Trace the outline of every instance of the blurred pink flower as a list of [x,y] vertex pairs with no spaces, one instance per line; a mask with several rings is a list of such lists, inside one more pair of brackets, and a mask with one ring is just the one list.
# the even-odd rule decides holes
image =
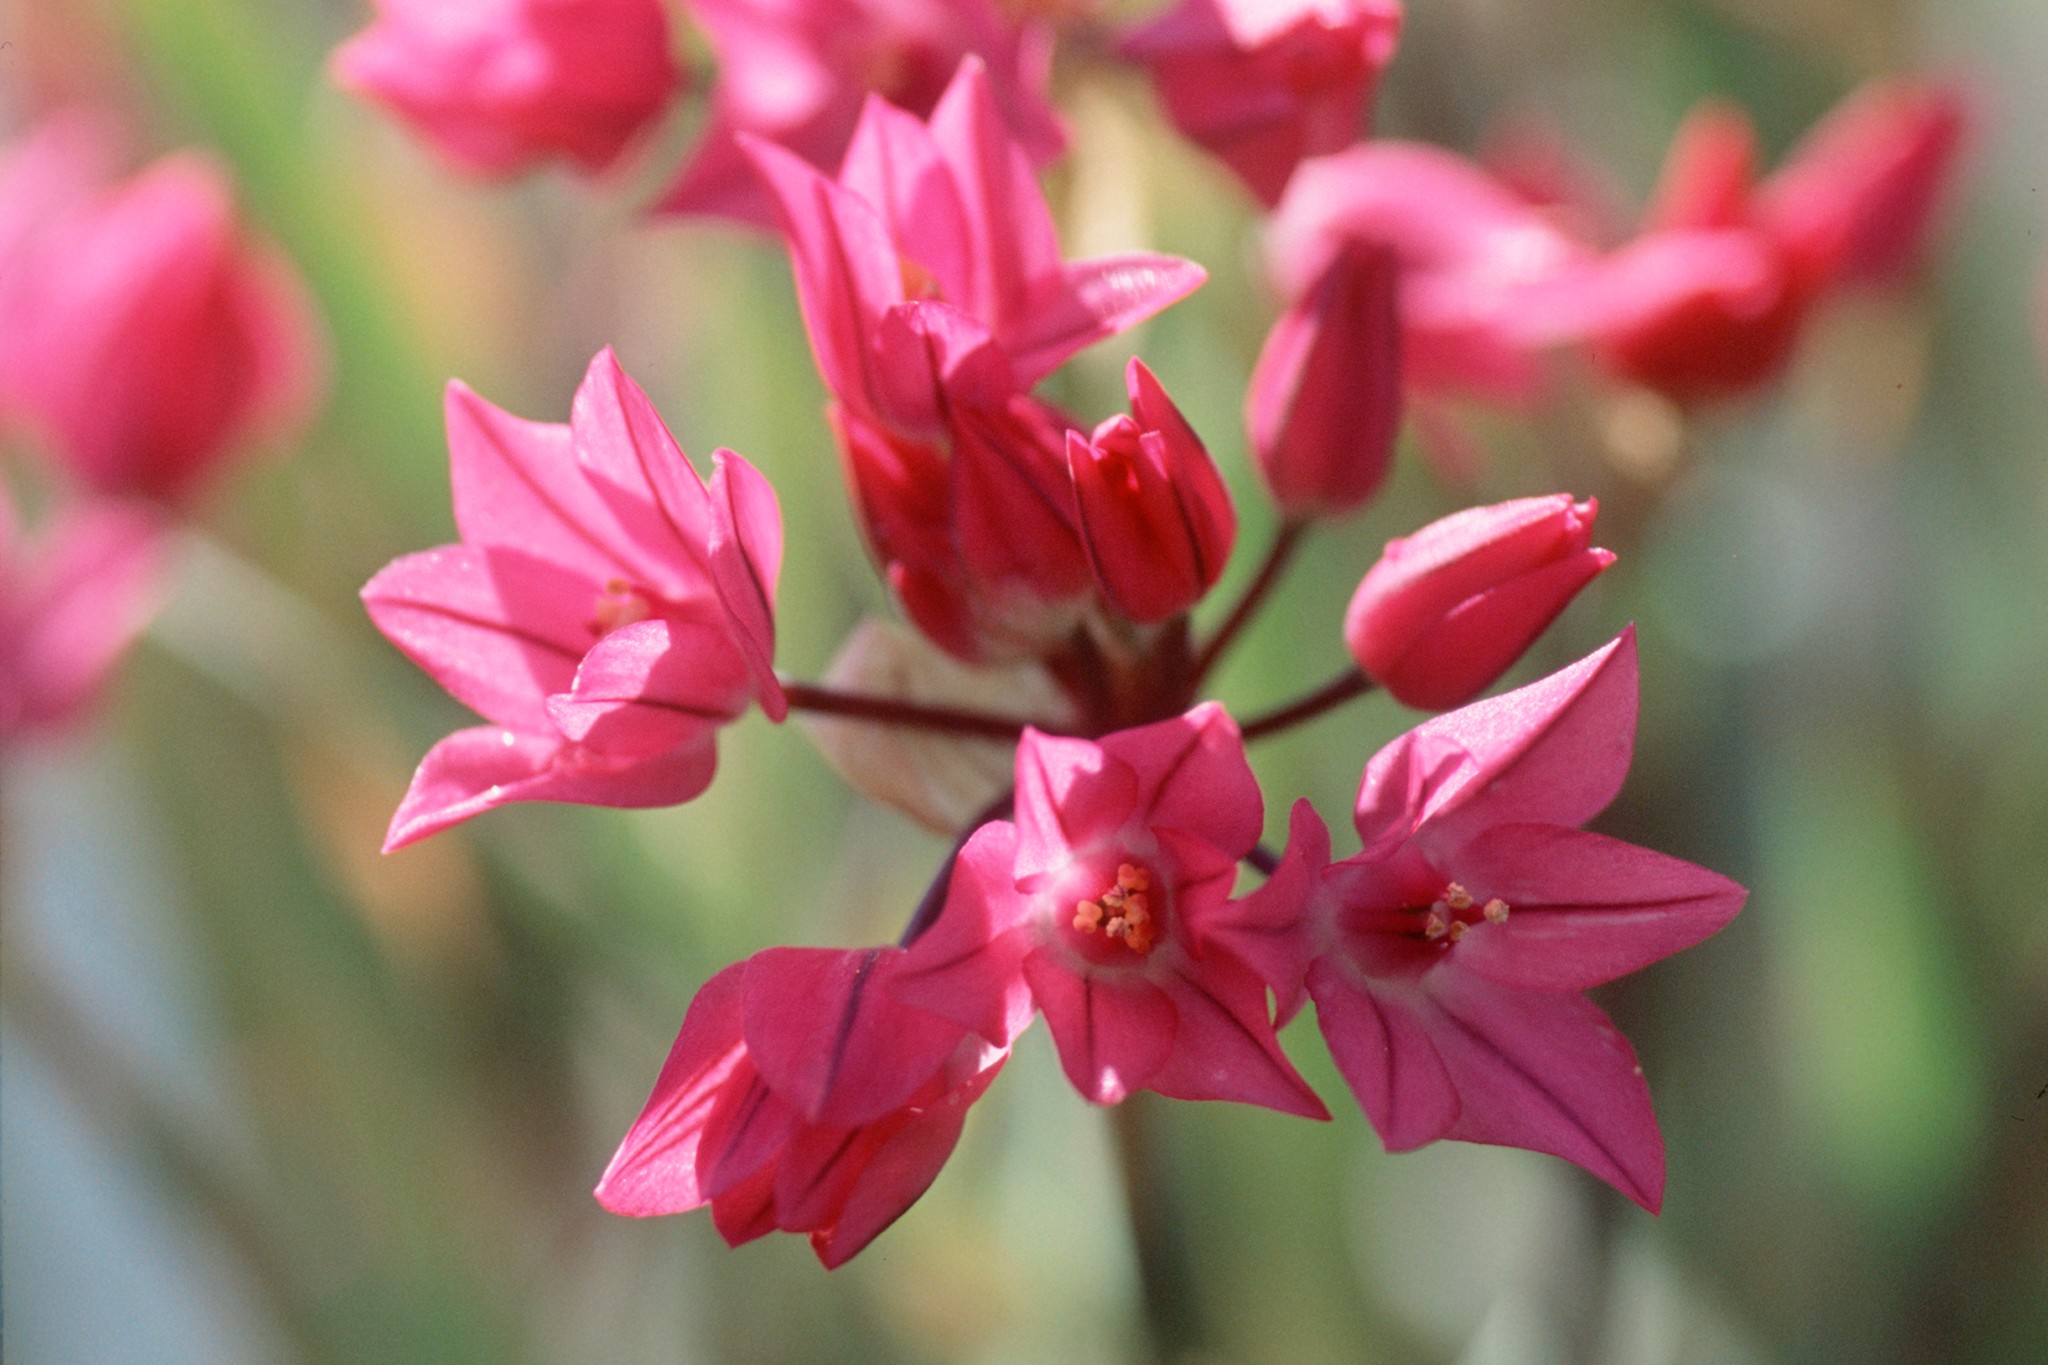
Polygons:
[[764,138],[824,172],[838,167],[871,95],[922,119],[931,115],[966,57],[978,59],[988,73],[989,95],[1008,133],[1033,163],[1048,163],[1064,148],[1065,134],[1048,98],[1053,32],[1045,23],[1012,16],[998,0],[689,0],[689,7],[706,30],[720,65],[711,117],[696,151],[661,207],[670,211],[719,215],[768,226],[775,211],[740,146],[742,136]]
[[0,481],[0,743],[74,722],[89,705],[116,664],[153,615],[165,583],[168,535],[161,513],[146,504],[92,500],[69,505],[48,516],[32,537],[24,538],[4,481]]
[[457,731],[429,751],[393,819],[385,847],[396,848],[508,801],[550,800],[633,807],[683,802],[702,792],[714,776],[716,731],[757,700],[778,721],[787,708],[772,670],[774,598],[783,530],[773,489],[749,463],[725,450],[714,454],[717,470],[708,486],[697,475],[646,397],[607,349],[594,358],[566,426],[512,418],[457,383],[448,389],[447,418],[458,544],[403,557],[376,575],[361,594],[377,627],[455,696],[495,724]]
[[1288,851],[1272,879],[1215,929],[1215,942],[1257,964],[1290,1014],[1306,991],[1340,1071],[1390,1151],[1407,1150],[1444,1137],[1547,1151],[1585,1167],[1652,1212],[1662,1203],[1665,1156],[1645,1083],[1629,1044],[1582,992],[1699,942],[1730,921],[1746,895],[1740,886],[1692,864],[1576,828],[1610,804],[1629,767],[1638,702],[1633,629],[1590,657],[1535,684],[1432,719],[1382,749],[1366,767],[1355,814],[1363,851],[1332,865],[1328,831],[1305,801],[1295,806]]
[[1219,705],[1209,702],[1180,717],[1086,741],[1026,731],[1017,753],[1016,820],[986,824],[967,842],[952,873],[947,902],[933,927],[914,942],[895,987],[899,999],[968,1026],[1003,1047],[1042,1009],[1068,1078],[1087,1099],[1108,1105],[1141,1088],[1184,1099],[1231,1099],[1318,1119],[1328,1112],[1280,1051],[1267,1006],[1267,983],[1234,954],[1204,940],[1205,926],[1226,916],[1239,861],[1259,840],[1263,804],[1236,725]]
[[1304,158],[1339,151],[1360,139],[1379,75],[1392,58],[1403,18],[1399,0],[1182,0],[1178,5],[1130,30],[1119,43],[1119,55],[1148,67],[1163,104],[1181,132],[1225,161],[1263,203],[1277,203],[1294,169]]
[[964,1028],[894,1001],[888,986],[903,964],[902,949],[837,950],[776,948],[719,972],[698,993],[641,1116],[634,1122],[596,1189],[597,1199],[612,1212],[643,1217],[685,1211],[710,1203],[718,1232],[734,1247],[775,1230],[808,1233],[819,1259],[830,1269],[852,1257],[907,1209],[930,1186],[957,1142],[968,1107],[981,1096],[1007,1059],[1007,1052],[970,1037]]
[[0,415],[34,429],[71,479],[99,493],[182,501],[246,443],[285,433],[303,419],[318,387],[321,352],[311,301],[281,255],[238,225],[226,172],[198,154],[175,154],[109,190],[92,189],[105,149],[79,124],[66,119],[13,148],[0,174],[0,310]]
[[1462,510],[1391,543],[1360,583],[1346,612],[1344,641],[1362,671],[1407,705],[1440,710],[1467,702],[1506,671],[1587,583],[1615,560],[1611,551],[1589,547],[1598,504],[1557,494]]
[[1215,462],[1150,370],[1134,357],[1126,368],[1132,415],[1106,419],[1089,437],[1069,430],[1067,448],[1082,538],[1100,592],[1113,608],[1140,624],[1158,623],[1187,610],[1213,587],[1227,562],[1236,531],[1235,511]]
[[1402,414],[1401,325],[1398,307],[1399,266],[1393,252],[1385,247],[1352,242],[1334,255],[1320,276],[1280,318],[1264,343],[1247,391],[1244,411],[1252,452],[1269,491],[1285,517],[1299,519],[1337,515],[1360,508],[1378,490],[1390,464]]
[[377,16],[371,26],[336,50],[331,67],[337,84],[389,109],[457,166],[479,175],[509,175],[559,155],[591,174],[605,169],[670,105],[681,85],[663,0],[372,0]]
[[1958,161],[1968,121],[1963,95],[1951,86],[1900,81],[1867,85],[1822,122],[1771,177],[1756,181],[1755,134],[1745,114],[1729,105],[1709,104],[1694,112],[1673,142],[1659,188],[1638,236],[1601,261],[1572,270],[1563,281],[1575,313],[1559,330],[1591,341],[1596,358],[1623,376],[1682,402],[1732,395],[1769,382],[1782,372],[1813,310],[1828,295],[1850,285],[1896,283],[1920,256]]
[[1558,277],[1594,259],[1590,249],[1568,236],[1546,213],[1466,159],[1427,145],[1377,140],[1303,163],[1271,218],[1265,247],[1269,273],[1290,304],[1310,296],[1344,252],[1362,247],[1390,253],[1398,271],[1394,285],[1402,331],[1400,360],[1405,384],[1417,393],[1474,395],[1504,402],[1527,401],[1542,386],[1541,352],[1560,338]]

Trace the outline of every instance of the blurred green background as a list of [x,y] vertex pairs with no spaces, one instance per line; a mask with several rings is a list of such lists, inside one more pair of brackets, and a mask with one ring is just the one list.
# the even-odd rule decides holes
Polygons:
[[[333,399],[302,446],[237,474],[185,540],[173,600],[85,735],[6,757],[0,1107],[7,1361],[1094,1361],[1145,1357],[1134,1264],[1106,1121],[1068,1091],[1041,1030],[1031,1033],[931,1193],[861,1258],[827,1276],[796,1237],[725,1251],[703,1214],[639,1223],[604,1214],[587,1193],[643,1098],[693,991],[717,967],[772,943],[855,944],[893,937],[944,847],[896,815],[852,800],[796,727],[735,726],[711,793],[676,811],[510,808],[385,860],[375,850],[417,756],[465,715],[369,628],[354,593],[390,557],[452,538],[438,403],[450,375],[518,413],[560,421],[588,356],[613,343],[694,455],[731,445],[777,482],[790,528],[779,662],[814,677],[861,615],[886,609],[847,514],[785,265],[773,245],[716,227],[649,225],[635,214],[659,167],[592,189],[552,175],[490,189],[457,181],[391,123],[328,88],[324,54],[368,16],[354,0],[0,0],[0,87],[17,121],[59,96],[99,98],[134,117],[143,153],[205,143],[235,167],[249,212],[310,277],[332,331]],[[1600,996],[1642,1053],[1670,1149],[1671,1191],[1657,1219],[1549,1157],[1452,1145],[1386,1157],[1305,1023],[1286,1041],[1339,1117],[1317,1126],[1237,1105],[1156,1106],[1152,1136],[1182,1200],[1205,1360],[1254,1362],[2015,1362],[2048,1358],[2048,410],[2037,324],[2048,220],[2048,9],[2035,0],[1413,0],[1379,128],[1471,151],[1505,121],[1540,118],[1583,145],[1638,203],[1685,108],[1714,93],[1750,108],[1774,154],[1865,77],[1931,69],[1969,84],[1983,124],[1922,288],[1831,310],[1779,390],[1644,448],[1624,397],[1582,380],[1531,419],[1481,423],[1488,458],[1475,488],[1445,489],[1411,447],[1373,510],[1320,536],[1216,689],[1243,714],[1286,699],[1339,666],[1341,604],[1383,540],[1462,503],[1565,487],[1603,497],[1602,539],[1623,557],[1514,675],[1525,679],[1641,623],[1645,716],[1634,777],[1599,828],[1717,868],[1753,888],[1731,929]],[[1238,404],[1274,306],[1261,288],[1250,208],[1217,168],[1171,142],[1135,78],[1075,70],[1061,90],[1077,149],[1052,179],[1071,255],[1147,244],[1204,262],[1212,283],[1144,331],[1083,357],[1056,394],[1090,419],[1121,409],[1120,358],[1141,347],[1226,465],[1254,552],[1270,527],[1245,461]],[[1367,755],[1415,718],[1377,698],[1254,750],[1276,837],[1293,793],[1340,817]]]

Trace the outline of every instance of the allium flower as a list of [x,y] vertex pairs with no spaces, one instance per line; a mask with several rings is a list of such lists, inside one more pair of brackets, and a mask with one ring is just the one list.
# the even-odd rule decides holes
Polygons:
[[1134,621],[1151,625],[1185,611],[1213,587],[1226,562],[1235,537],[1236,519],[1227,488],[1204,446],[1148,368],[1134,357],[1126,370],[1132,415],[1107,418],[1089,438],[1074,430],[1067,434],[1067,451],[1082,537],[1097,584],[1108,604]]
[[181,501],[251,440],[283,434],[303,416],[316,389],[320,350],[310,302],[282,257],[237,224],[230,183],[222,169],[196,154],[172,155],[115,188],[88,194],[76,169],[52,163],[69,155],[98,159],[90,147],[60,128],[20,148],[0,170],[0,277],[0,413],[35,430],[70,477],[98,493]]
[[1147,66],[1169,115],[1182,133],[1220,157],[1269,206],[1278,201],[1295,167],[1306,157],[1338,152],[1359,139],[1379,75],[1392,58],[1403,18],[1399,0],[1186,0],[1128,32],[1119,45],[1120,55]]
[[1436,521],[1405,538],[1391,542],[1360,583],[1344,618],[1344,640],[1362,671],[1407,705],[1439,710],[1467,702],[1499,677],[1587,584],[1615,560],[1611,551],[1590,547],[1596,502],[1577,503],[1566,493],[1467,509]]
[[1308,295],[1345,250],[1361,246],[1392,252],[1396,265],[1404,381],[1418,392],[1473,394],[1501,401],[1525,400],[1540,390],[1540,353],[1559,340],[1570,299],[1560,295],[1558,281],[1567,269],[1591,262],[1591,250],[1569,237],[1541,210],[1479,167],[1439,148],[1377,139],[1303,164],[1290,183],[1271,220],[1266,243],[1269,272],[1288,301]]
[[1690,946],[1727,924],[1745,899],[1743,888],[1705,869],[1577,827],[1611,802],[1629,768],[1638,699],[1633,630],[1590,657],[1538,683],[1427,721],[1376,754],[1365,770],[1355,815],[1363,851],[1332,865],[1327,830],[1305,801],[1294,808],[1289,849],[1273,879],[1214,930],[1215,943],[1256,963],[1291,1008],[1305,988],[1336,1063],[1389,1150],[1402,1151],[1445,1137],[1548,1151],[1580,1164],[1653,1212],[1662,1200],[1665,1156],[1645,1083],[1629,1044],[1581,993]]
[[1376,493],[1390,464],[1401,416],[1401,323],[1398,308],[1399,262],[1390,247],[1349,243],[1331,259],[1322,274],[1277,322],[1262,349],[1247,392],[1245,410],[1251,448],[1265,482],[1281,512],[1291,518],[1327,517],[1358,509]]
[[781,518],[771,486],[745,459],[721,450],[708,487],[697,475],[644,395],[607,349],[593,360],[566,425],[525,422],[493,407],[459,384],[449,386],[447,416],[456,523],[462,542],[395,560],[362,590],[366,607],[379,629],[456,697],[495,723],[456,732],[429,751],[393,820],[386,849],[398,847],[508,801],[551,800],[633,807],[685,802],[703,791],[714,775],[716,731],[757,700],[778,721],[785,702],[772,670],[774,594],[782,550]]
[[959,1026],[894,1001],[888,985],[899,974],[905,953],[895,948],[843,951],[780,947],[719,972],[698,992],[641,1116],[634,1122],[596,1189],[597,1199],[613,1212],[641,1217],[685,1211],[709,1203],[719,1233],[734,1247],[775,1230],[808,1233],[821,1262],[835,1268],[867,1245],[928,1189],[957,1142],[967,1109],[990,1085],[1008,1057]]
[[1267,1005],[1267,983],[1235,954],[1204,939],[1208,925],[1228,919],[1238,861],[1258,842],[1263,805],[1235,724],[1221,707],[1210,702],[1176,718],[1090,740],[1058,738],[1027,730],[1017,752],[1016,821],[991,821],[969,839],[955,866],[946,904],[933,927],[915,942],[895,988],[899,999],[969,1026],[994,1045],[1006,1047],[1037,1009],[1045,1014],[1067,1076],[1087,1099],[1108,1105],[1141,1088],[1184,1099],[1233,1099],[1319,1119],[1328,1114],[1279,1049]]
[[1712,103],[1693,113],[1672,145],[1660,187],[1639,236],[1599,263],[1572,271],[1566,284],[1581,315],[1565,328],[1590,340],[1596,357],[1623,376],[1683,402],[1726,395],[1758,386],[1781,373],[1817,303],[1846,285],[1895,282],[1919,255],[1957,161],[1967,121],[1960,93],[1944,86],[1893,83],[1867,87],[1825,120],[1772,176],[1757,182],[1754,132],[1742,112]]
[[23,538],[5,482],[0,480],[0,744],[31,732],[61,727],[82,713],[153,613],[166,571],[167,532],[161,514],[147,505],[93,501],[67,507],[49,516],[31,539]]
[[335,52],[331,68],[338,84],[390,109],[455,165],[479,175],[508,175],[555,157],[567,158],[587,173],[600,171],[616,161],[632,140],[667,108],[680,87],[663,0],[373,0],[377,20]]
[[692,159],[662,205],[674,212],[712,214],[770,225],[775,211],[739,146],[743,135],[766,139],[823,171],[837,167],[872,95],[920,118],[931,115],[964,59],[974,58],[988,71],[989,93],[1008,133],[1035,164],[1050,161],[1065,147],[1065,134],[1048,98],[1053,34],[1044,23],[1011,16],[1002,0],[690,0],[690,8],[707,33],[720,65],[711,118]]

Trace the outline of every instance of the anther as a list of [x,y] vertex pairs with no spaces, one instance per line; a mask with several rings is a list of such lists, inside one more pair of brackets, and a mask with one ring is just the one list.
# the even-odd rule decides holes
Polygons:
[[1443,899],[1450,909],[1460,911],[1471,908],[1475,902],[1469,892],[1458,883],[1452,882],[1447,886]]
[[1120,864],[1117,875],[1118,887],[1129,892],[1142,892],[1149,889],[1149,874],[1143,869],[1131,864]]
[[1455,921],[1450,924],[1448,931],[1449,940],[1453,943],[1460,941],[1469,928],[1468,924],[1462,921]]
[[1452,922],[1448,906],[1445,901],[1439,900],[1431,905],[1424,927],[1424,937],[1433,940],[1441,938],[1451,931]]
[[1083,900],[1076,905],[1073,921],[1073,927],[1084,932],[1092,932],[1102,924],[1103,910],[1099,903],[1089,900]]
[[1482,909],[1485,920],[1494,923],[1504,922],[1509,918],[1510,908],[1504,900],[1497,897],[1489,900]]

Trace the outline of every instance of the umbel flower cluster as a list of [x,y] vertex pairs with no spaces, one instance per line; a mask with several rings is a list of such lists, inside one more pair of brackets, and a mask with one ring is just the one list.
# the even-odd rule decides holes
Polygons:
[[[1530,686],[1482,696],[1614,556],[1593,544],[1596,505],[1563,493],[1465,509],[1392,542],[1364,574],[1340,628],[1354,666],[1286,708],[1241,720],[1206,691],[1215,664],[1270,595],[1303,535],[1375,497],[1407,405],[1527,401],[1560,347],[1681,404],[1744,391],[1774,376],[1825,294],[1903,273],[1925,231],[1962,130],[1953,93],[1901,84],[1859,95],[1777,173],[1758,180],[1747,125],[1718,108],[1689,123],[1639,229],[1597,216],[1557,161],[1483,168],[1439,149],[1359,137],[1402,17],[1394,0],[1186,0],[1124,33],[1105,33],[1083,6],[828,0],[691,0],[720,66],[705,132],[659,208],[771,226],[786,246],[855,516],[890,595],[929,650],[990,683],[971,706],[781,676],[773,664],[782,527],[775,491],[746,458],[719,450],[704,480],[610,350],[594,358],[565,424],[523,420],[452,384],[446,416],[459,542],[397,560],[362,592],[377,627],[485,721],[433,746],[390,825],[394,848],[514,800],[649,806],[689,801],[714,779],[718,731],[757,708],[773,722],[801,710],[931,743],[1013,743],[1011,773],[981,797],[894,945],[765,949],[709,979],[596,1192],[610,1210],[644,1216],[707,1206],[727,1241],[802,1231],[829,1267],[859,1252],[928,1188],[1020,1037],[1039,1016],[1080,1096],[1110,1106],[1139,1091],[1329,1117],[1275,1033],[1307,1004],[1354,1099],[1393,1151],[1449,1138],[1530,1148],[1572,1160],[1653,1212],[1664,1192],[1664,1150],[1633,1050],[1584,992],[1706,938],[1734,916],[1745,892],[1717,873],[1582,828],[1615,798],[1630,765],[1639,695],[1634,631]],[[1150,367],[1129,363],[1129,410],[1084,421],[1037,391],[1071,356],[1172,306],[1206,278],[1194,262],[1140,252],[1069,262],[1035,173],[1066,141],[1048,86],[1053,46],[1066,43],[1149,73],[1171,122],[1226,163],[1265,208],[1272,280],[1283,303],[1245,397],[1250,450],[1281,517],[1276,544],[1211,631],[1190,624],[1235,549],[1237,515],[1207,446]],[[378,22],[337,55],[339,78],[399,113],[460,167],[494,175],[557,156],[594,170],[623,157],[681,89],[658,0],[499,0],[456,22],[431,0],[377,0]],[[1261,844],[1268,806],[1245,746],[1376,688],[1433,715],[1367,759],[1342,850],[1324,812],[1293,802],[1282,850]],[[997,678],[1039,678],[1004,702]]]

